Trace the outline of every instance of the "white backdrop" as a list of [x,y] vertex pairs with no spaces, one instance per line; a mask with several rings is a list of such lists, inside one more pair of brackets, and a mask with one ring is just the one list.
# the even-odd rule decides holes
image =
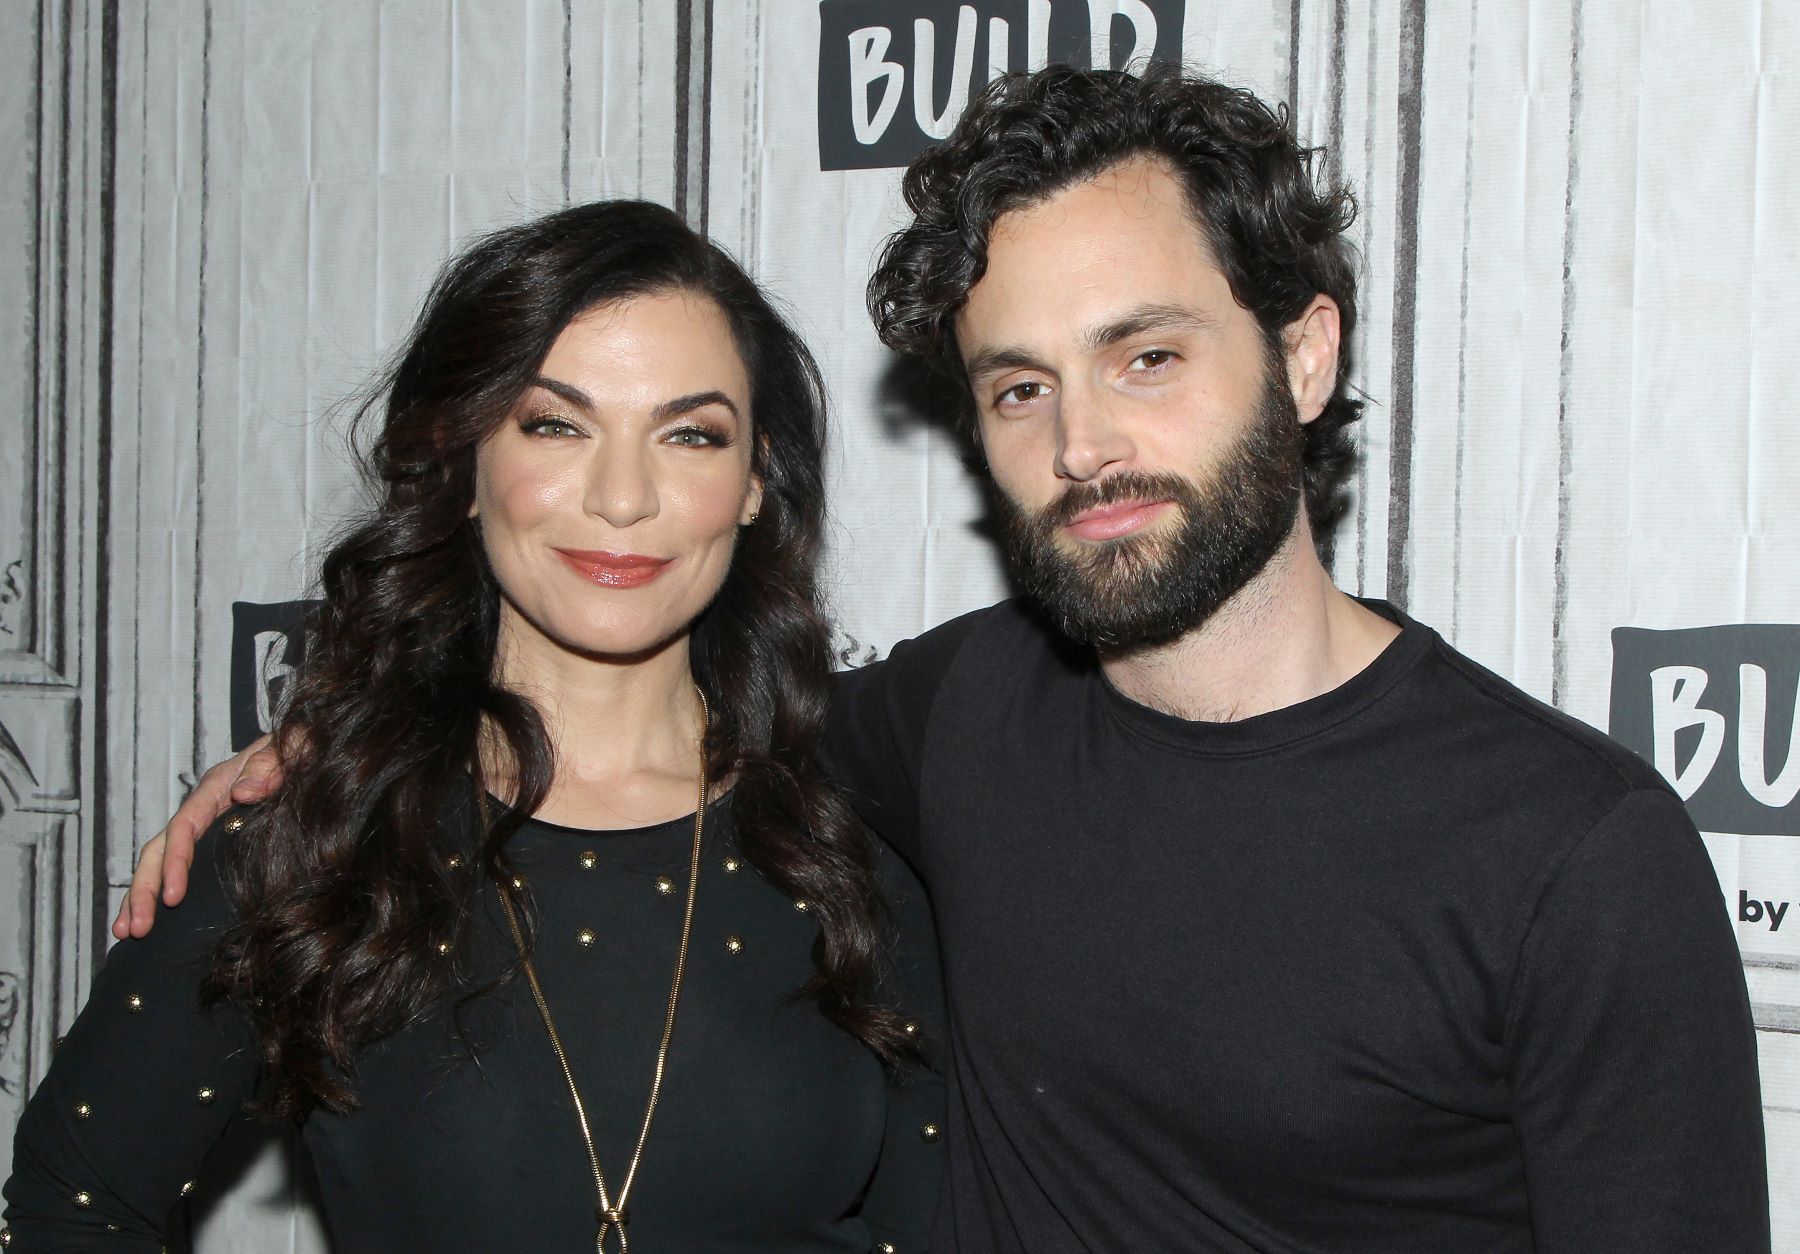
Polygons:
[[[1340,533],[1335,572],[1347,590],[1392,597],[1482,662],[1653,757],[1691,799],[1736,921],[1759,1025],[1778,1249],[1800,1252],[1800,913],[1800,737],[1794,736],[1800,625],[1800,438],[1782,401],[1800,241],[1800,10],[1770,0],[738,0],[0,0],[0,127],[10,160],[0,167],[0,459],[0,1130],[9,1129],[85,990],[138,841],[158,827],[194,773],[232,747],[232,665],[279,663],[281,638],[250,619],[305,594],[310,562],[357,492],[331,406],[360,384],[404,333],[434,267],[471,233],[576,200],[631,195],[668,202],[713,234],[784,300],[822,360],[835,395],[833,594],[850,662],[1005,592],[954,437],[895,391],[860,298],[877,242],[900,221],[895,168],[821,169],[894,85],[885,143],[953,116],[957,20],[968,9],[970,74],[984,77],[995,17],[1008,22],[1010,66],[1027,64],[1035,32],[1107,27],[1122,50],[1154,19],[1191,62],[1283,102],[1359,191],[1365,289],[1355,374],[1369,398],[1353,511]],[[228,1164],[239,1185],[204,1214],[200,1249],[322,1250],[317,1221],[290,1201],[303,1176],[273,1144]],[[862,50],[866,95],[821,97],[820,72]],[[933,21],[929,72],[914,41],[919,17]],[[1769,623],[1767,632],[1655,633]],[[237,692],[240,725],[258,705]]]

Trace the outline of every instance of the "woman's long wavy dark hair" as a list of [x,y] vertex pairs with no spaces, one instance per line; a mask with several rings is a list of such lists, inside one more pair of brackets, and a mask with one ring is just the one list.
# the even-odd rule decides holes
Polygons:
[[[759,515],[741,533],[723,588],[692,629],[692,671],[715,712],[705,749],[714,778],[736,775],[731,802],[745,857],[779,890],[810,903],[820,925],[813,976],[800,992],[890,1063],[907,1052],[902,1016],[875,1002],[885,919],[861,829],[816,768],[815,743],[827,715],[830,633],[814,592],[823,517],[824,392],[814,358],[738,265],[664,207],[614,200],[572,208],[486,236],[448,264],[436,282],[405,348],[357,417],[380,428],[364,460],[377,500],[324,558],[319,609],[277,733],[290,758],[285,780],[227,849],[223,871],[242,920],[222,938],[206,993],[244,1006],[260,1036],[270,1081],[261,1103],[273,1115],[353,1109],[355,1060],[362,1049],[469,992],[459,966],[481,877],[510,874],[505,843],[548,793],[554,757],[539,710],[493,677],[501,596],[470,518],[477,445],[511,412],[562,330],[586,310],[635,297],[679,291],[706,297],[723,309],[750,377],[755,469],[765,486]],[[515,794],[512,805],[461,859],[445,816],[465,807],[481,736],[503,745]]]

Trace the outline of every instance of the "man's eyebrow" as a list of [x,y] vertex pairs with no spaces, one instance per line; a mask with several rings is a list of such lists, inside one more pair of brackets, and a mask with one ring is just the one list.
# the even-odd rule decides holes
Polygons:
[[1041,364],[1038,358],[1022,348],[1011,347],[1005,348],[994,347],[977,350],[965,364],[966,377],[972,382],[991,374],[1013,369],[1036,367]]
[[1148,303],[1132,308],[1113,320],[1087,329],[1081,336],[1082,346],[1089,352],[1108,347],[1128,338],[1146,334],[1212,329],[1217,322],[1200,311],[1185,306],[1165,303]]
[[715,404],[723,406],[730,411],[735,418],[742,418],[736,402],[720,390],[709,390],[682,395],[660,403],[653,412],[654,419],[658,421],[697,410]]
[[[1134,336],[1153,333],[1206,330],[1216,327],[1216,320],[1201,312],[1186,306],[1164,303],[1147,303],[1132,308],[1113,320],[1087,329],[1081,334],[1081,345],[1087,351],[1097,351]],[[1040,359],[1025,349],[1016,347],[990,347],[975,351],[964,365],[967,378],[974,382],[988,375],[1014,369],[1041,367]]]

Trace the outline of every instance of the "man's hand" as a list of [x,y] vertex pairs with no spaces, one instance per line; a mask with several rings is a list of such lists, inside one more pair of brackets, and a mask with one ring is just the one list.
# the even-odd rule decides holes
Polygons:
[[283,777],[280,757],[269,736],[264,736],[236,755],[208,769],[164,829],[143,848],[119,914],[111,929],[119,940],[146,935],[152,926],[159,889],[163,902],[172,906],[183,900],[196,844],[218,816],[235,804],[259,801],[273,791]]

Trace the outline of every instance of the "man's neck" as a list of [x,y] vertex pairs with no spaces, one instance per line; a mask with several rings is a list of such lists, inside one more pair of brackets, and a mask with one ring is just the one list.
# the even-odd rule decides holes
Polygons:
[[1338,590],[1317,558],[1309,528],[1302,517],[1275,558],[1204,623],[1167,644],[1139,649],[1101,652],[1102,669],[1117,691],[1145,706],[1191,721],[1231,722],[1282,709],[1333,690],[1367,667],[1398,634],[1399,628]]

